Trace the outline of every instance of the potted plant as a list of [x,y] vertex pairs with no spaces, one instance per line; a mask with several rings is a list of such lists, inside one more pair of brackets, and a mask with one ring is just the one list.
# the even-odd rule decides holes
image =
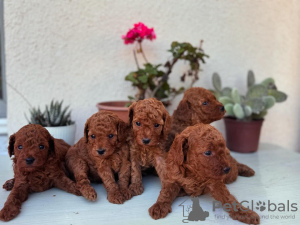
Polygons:
[[47,104],[44,111],[41,111],[39,107],[38,108],[32,107],[30,110],[30,116],[29,120],[26,115],[27,121],[31,124],[39,124],[47,129],[51,135],[55,138],[62,139],[69,144],[73,146],[75,139],[75,135],[76,127],[75,122],[71,120],[71,111],[68,112],[69,106],[65,107],[62,106],[63,102],[54,101],[52,100],[49,106]]
[[[142,23],[134,24],[134,28],[130,29],[127,34],[122,36],[125,44],[131,44],[135,43],[136,45],[133,53],[137,68],[136,70],[129,73],[124,79],[131,82],[133,87],[137,88],[138,92],[135,96],[128,96],[129,101],[108,102],[97,103],[98,110],[106,110],[115,111],[123,120],[127,121],[128,113],[127,105],[128,107],[132,101],[146,99],[144,98],[154,97],[163,102],[165,106],[170,105],[174,97],[184,91],[184,87],[176,88],[170,86],[168,80],[174,66],[178,61],[183,60],[188,62],[190,68],[181,75],[180,79],[183,83],[187,77],[190,77],[191,81],[190,87],[199,79],[200,64],[205,62],[204,58],[209,56],[204,53],[202,46],[202,40],[199,47],[193,47],[190,43],[182,42],[172,42],[171,47],[168,51],[171,53],[171,58],[163,64],[153,64],[148,61],[142,47],[142,44],[145,39],[152,40],[156,39],[156,35],[153,28],[149,28]],[[144,63],[141,67],[137,55],[138,53],[143,59]]]
[[215,90],[212,90],[216,97],[224,106],[226,111],[227,117],[224,118],[226,133],[226,138],[227,146],[230,150],[244,153],[257,151],[258,147],[261,128],[265,117],[269,109],[277,102],[282,102],[287,99],[287,95],[277,89],[273,78],[268,78],[258,84],[255,84],[255,77],[253,72],[249,70],[247,82],[248,89],[245,95],[240,95],[237,89],[228,87],[222,88],[220,76],[216,73],[213,74],[212,80]]

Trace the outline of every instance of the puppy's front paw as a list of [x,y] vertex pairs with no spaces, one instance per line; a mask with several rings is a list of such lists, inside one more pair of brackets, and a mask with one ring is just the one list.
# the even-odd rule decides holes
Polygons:
[[8,191],[12,190],[12,189],[14,185],[14,178],[9,180],[8,180],[4,183],[3,188],[4,189]]
[[171,210],[172,212],[171,205],[166,203],[157,202],[150,208],[149,209],[149,214],[152,218],[156,220],[162,218],[166,217],[169,212],[170,214]]
[[242,212],[241,211],[230,213],[230,216],[235,220],[239,220],[241,222],[248,224],[260,224],[260,218],[258,214],[256,212],[249,210],[250,211]]
[[80,187],[80,191],[82,195],[82,196],[91,201],[95,201],[97,198],[97,194],[95,190],[92,186],[88,185],[83,185],[85,186]]
[[125,198],[121,193],[119,190],[114,190],[116,191],[111,191],[107,193],[107,198],[109,202],[116,204],[123,204],[125,200]]
[[0,220],[3,221],[9,221],[13,219],[20,213],[20,209],[19,208],[5,207],[0,211]]
[[139,195],[143,193],[144,189],[143,184],[141,183],[134,183],[130,185],[129,188],[133,193],[133,195]]
[[125,199],[126,200],[128,200],[132,198],[133,196],[133,192],[128,188],[120,188],[120,192],[121,192]]

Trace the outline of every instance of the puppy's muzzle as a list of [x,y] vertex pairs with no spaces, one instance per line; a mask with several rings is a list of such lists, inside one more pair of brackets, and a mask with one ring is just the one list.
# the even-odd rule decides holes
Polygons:
[[224,110],[224,106],[220,106],[220,111],[223,112],[224,112],[225,108]]
[[26,161],[25,159],[27,165],[29,165],[33,164],[33,163],[35,160],[35,158],[31,157],[27,158],[26,157]]
[[143,141],[142,142],[147,145],[148,144],[150,143],[151,139],[145,138],[141,140]]

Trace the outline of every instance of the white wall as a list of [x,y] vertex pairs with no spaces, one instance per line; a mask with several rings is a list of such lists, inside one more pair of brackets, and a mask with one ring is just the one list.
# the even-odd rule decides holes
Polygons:
[[[86,0],[44,0],[8,1],[4,3],[6,67],[7,81],[26,97],[34,105],[44,105],[53,98],[64,99],[66,104],[70,104],[73,110],[72,115],[78,126],[77,139],[82,135],[85,120],[96,111],[96,103],[101,101],[126,99],[126,95],[135,94],[129,82],[124,82],[124,75],[136,68],[132,55],[132,45],[124,46],[121,36],[136,22],[140,21],[155,29],[157,40],[144,42],[144,50],[152,63],[164,63],[169,55],[166,51],[173,40],[188,41],[197,46],[201,38],[205,41],[203,47],[210,56],[203,68],[200,81],[195,86],[211,87],[211,74],[216,71],[222,76],[224,86],[236,86],[243,90],[246,85],[246,74],[248,69],[254,70],[258,81],[270,76],[276,79],[278,88],[289,95],[287,102],[275,106],[269,113],[263,126],[261,141],[275,143],[293,150],[300,150],[300,135],[300,103],[298,99],[300,95],[300,0],[254,0],[250,1],[216,0],[161,1],[131,0],[124,1]],[[28,112],[28,105],[8,86],[8,128],[10,134],[17,131],[26,121],[23,114]],[[179,76],[184,69],[184,65],[178,65],[173,75],[172,83],[179,86]],[[215,125],[223,131],[224,125],[220,122]],[[178,97],[173,106],[182,98]]]

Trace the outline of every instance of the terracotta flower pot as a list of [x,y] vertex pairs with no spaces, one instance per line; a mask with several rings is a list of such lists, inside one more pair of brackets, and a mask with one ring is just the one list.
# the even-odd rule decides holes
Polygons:
[[126,107],[126,103],[127,105],[128,101],[109,101],[107,102],[101,102],[96,105],[99,110],[99,111],[104,110],[110,111],[113,112],[118,115],[119,118],[126,122],[128,122],[128,107]]
[[245,153],[256,152],[258,148],[259,141],[262,124],[264,120],[241,121],[234,118],[228,117],[224,117],[225,126],[226,130],[226,141],[227,147],[231,150],[236,152]]

